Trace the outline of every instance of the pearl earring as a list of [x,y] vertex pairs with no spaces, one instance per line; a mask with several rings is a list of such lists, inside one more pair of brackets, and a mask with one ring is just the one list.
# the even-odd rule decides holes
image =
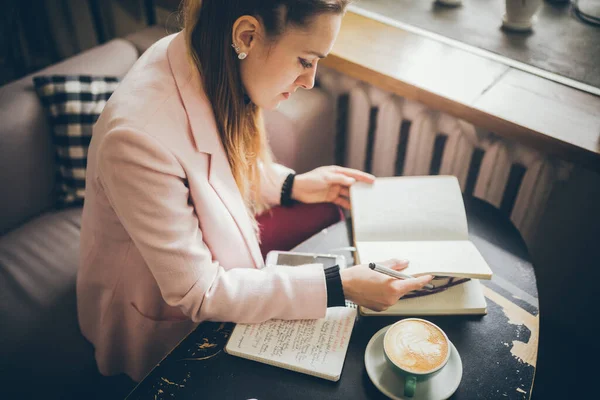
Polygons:
[[247,57],[247,53],[243,52],[240,52],[240,50],[239,46],[236,46],[234,42],[232,45],[232,46],[238,54],[238,59],[242,60],[246,58]]

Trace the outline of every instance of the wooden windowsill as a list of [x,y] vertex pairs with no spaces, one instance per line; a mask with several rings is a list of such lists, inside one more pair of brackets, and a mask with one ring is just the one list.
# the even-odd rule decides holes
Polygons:
[[600,171],[600,97],[512,67],[498,61],[434,39],[371,19],[348,11],[331,54],[320,64],[349,76],[463,119],[497,134],[523,143],[551,155]]

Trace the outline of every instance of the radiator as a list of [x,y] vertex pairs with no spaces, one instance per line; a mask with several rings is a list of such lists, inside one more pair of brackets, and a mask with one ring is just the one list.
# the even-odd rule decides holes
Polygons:
[[336,122],[335,163],[366,171],[379,177],[406,175],[453,175],[458,178],[464,197],[474,196],[490,203],[508,215],[527,243],[531,242],[553,186],[558,180],[566,179],[571,169],[571,165],[543,154],[518,143],[503,138],[450,115],[428,108],[424,105],[379,89],[326,68],[321,68],[317,76],[317,86],[329,94],[335,105]]

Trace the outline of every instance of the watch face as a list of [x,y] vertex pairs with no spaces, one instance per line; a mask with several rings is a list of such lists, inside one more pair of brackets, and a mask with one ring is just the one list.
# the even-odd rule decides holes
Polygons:
[[323,267],[326,268],[337,264],[335,257],[316,256],[308,255],[279,253],[277,260],[277,265],[281,265],[294,266],[308,264],[319,263],[323,264]]

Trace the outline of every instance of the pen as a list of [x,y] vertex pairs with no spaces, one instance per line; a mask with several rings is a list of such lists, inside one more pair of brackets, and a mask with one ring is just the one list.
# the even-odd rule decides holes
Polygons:
[[[400,279],[415,279],[415,277],[386,267],[375,263],[369,263],[369,268],[377,272],[382,273],[395,278]],[[426,284],[424,288],[433,290],[434,286],[430,284]]]

